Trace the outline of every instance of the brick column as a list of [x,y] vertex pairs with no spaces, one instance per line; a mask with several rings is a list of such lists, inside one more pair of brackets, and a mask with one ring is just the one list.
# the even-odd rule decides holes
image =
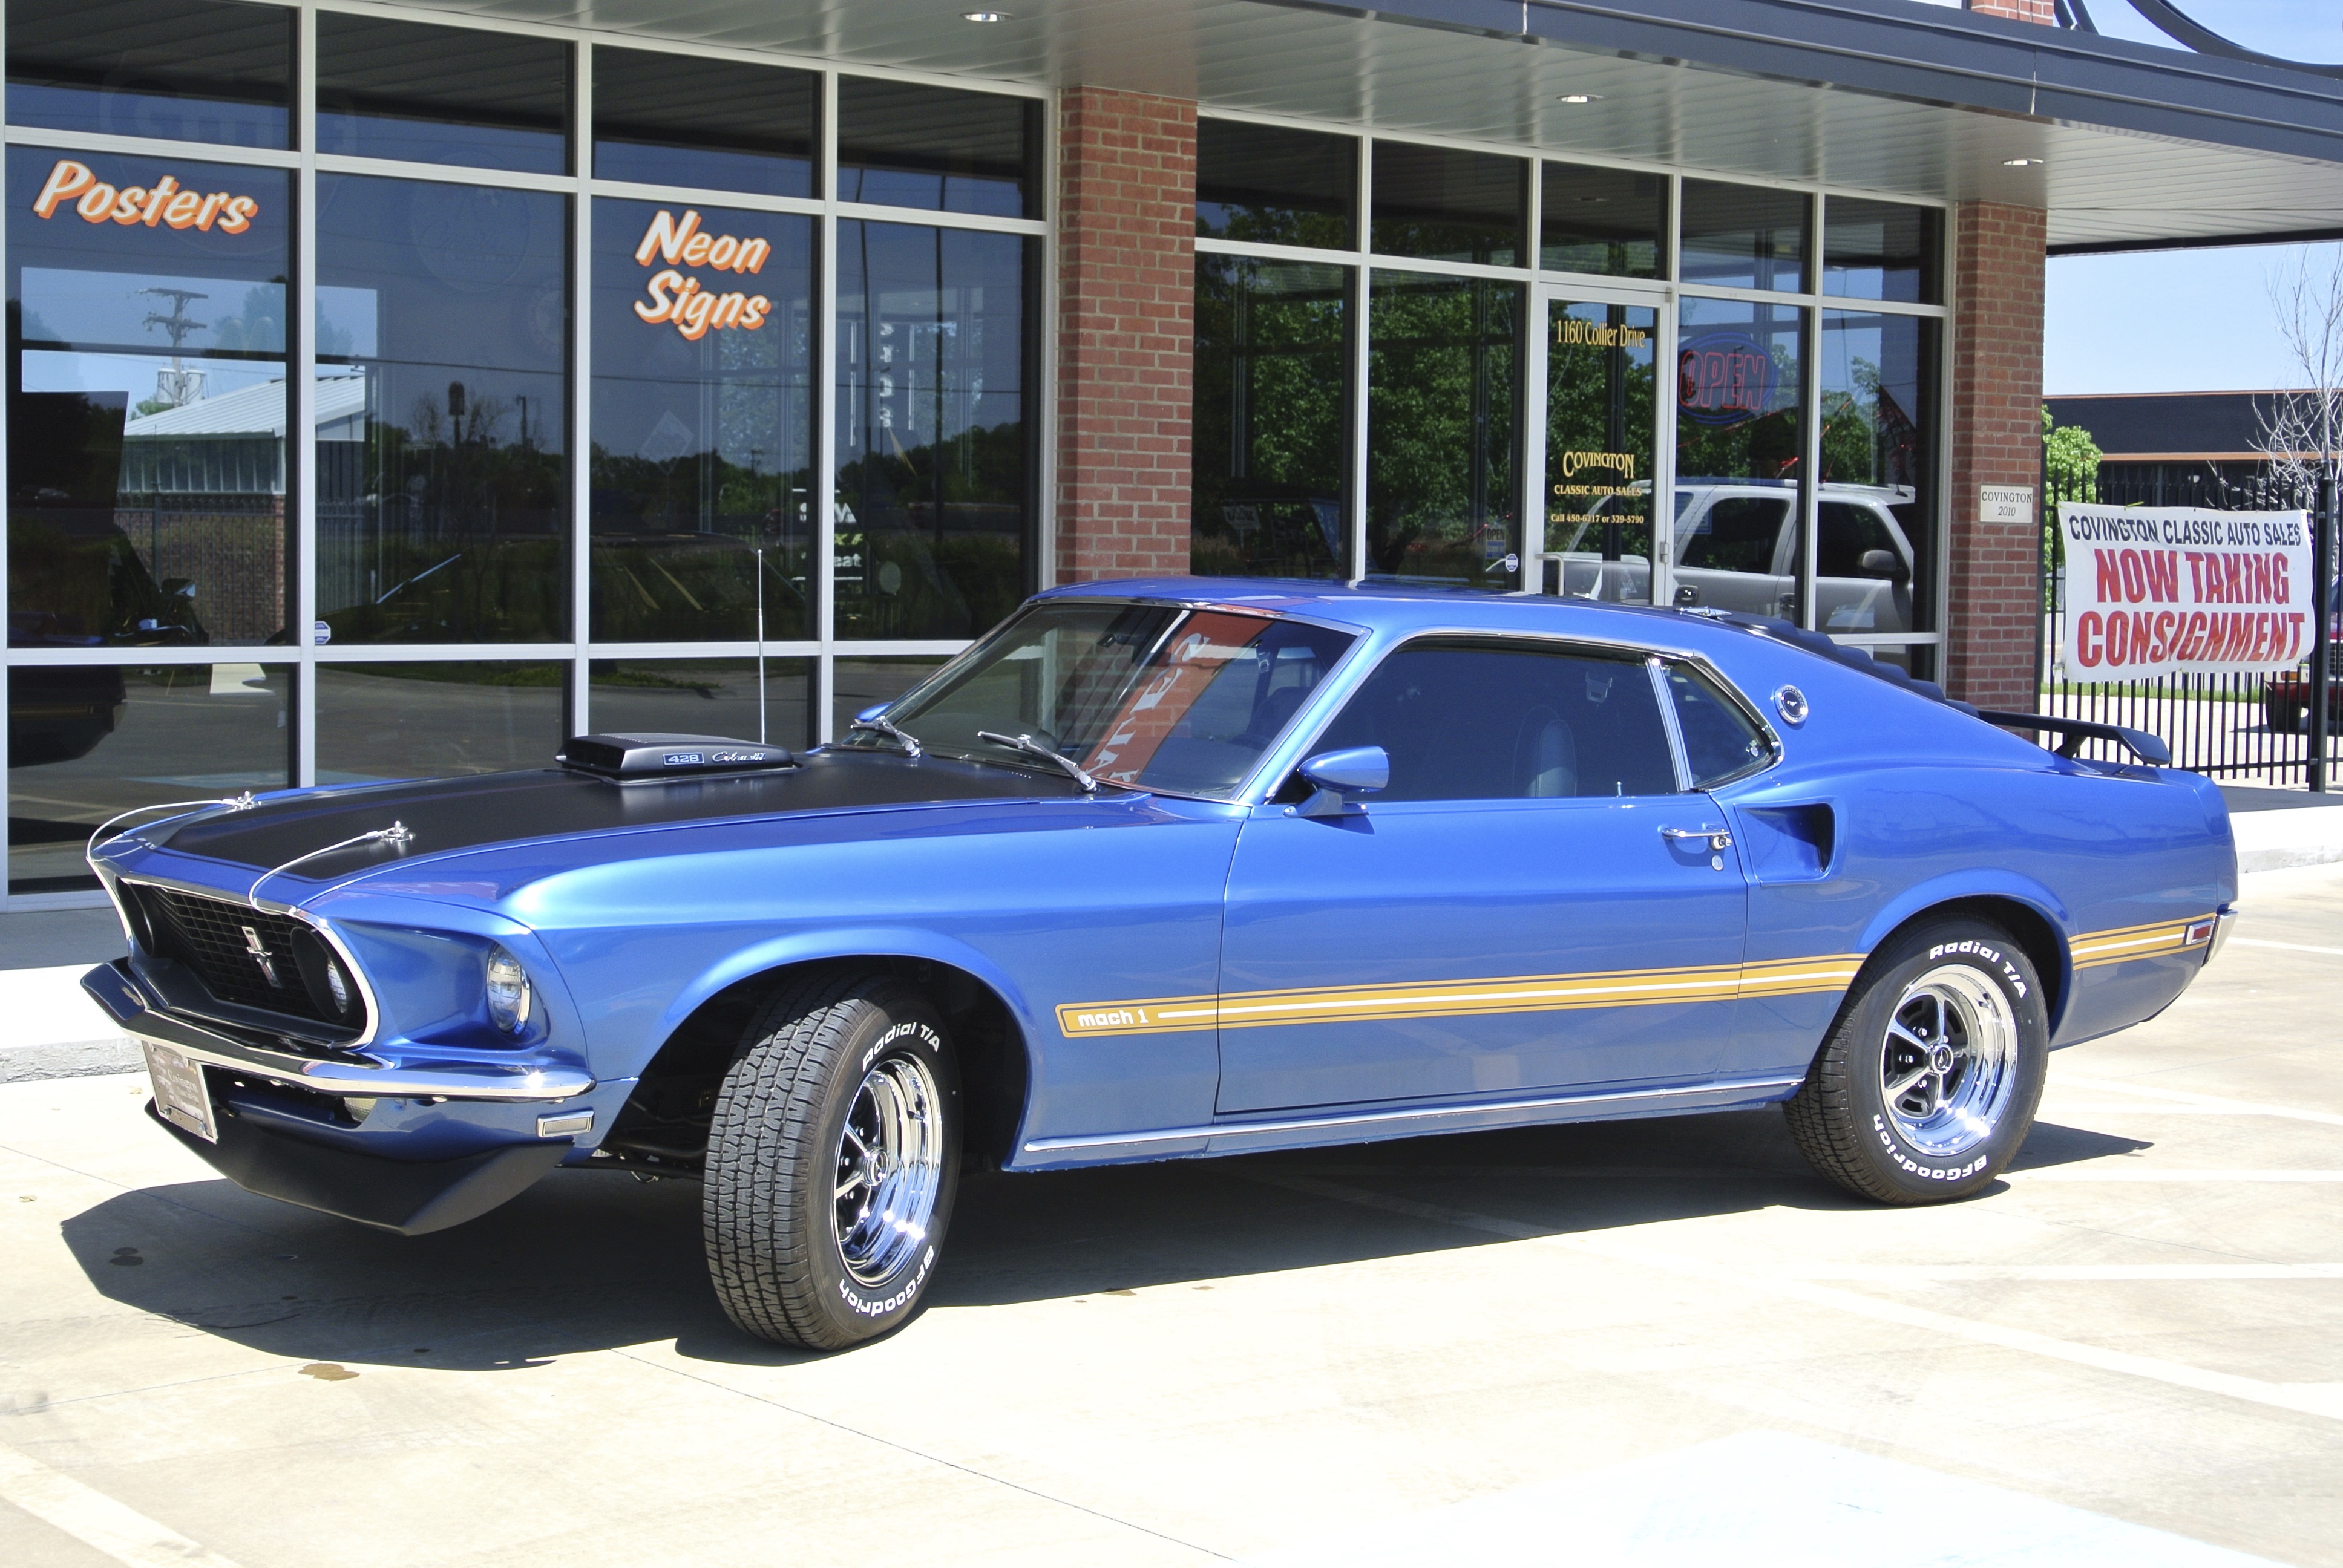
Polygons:
[[1059,128],[1057,388],[1054,578],[1062,582],[1118,576],[1184,575],[1190,570],[1191,428],[1196,111],[1192,102],[1084,85],[1061,95]]
[[1949,595],[1945,684],[1951,694],[1983,707],[2033,711],[2037,705],[2035,678],[2039,585],[2039,531],[2036,520],[1988,525],[1980,520],[1980,486],[2024,486],[2038,493],[2041,478],[2042,359],[2046,215],[2039,209],[1972,201],[1957,206],[1954,218],[1949,548],[1946,567]]
[[2056,26],[2055,0],[1969,0],[1966,8],[1974,12],[2012,20]]

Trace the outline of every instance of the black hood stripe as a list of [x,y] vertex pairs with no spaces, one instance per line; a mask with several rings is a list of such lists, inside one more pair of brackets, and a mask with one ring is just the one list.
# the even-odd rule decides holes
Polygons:
[[174,851],[266,870],[347,839],[402,822],[411,837],[403,844],[370,843],[308,859],[286,875],[306,880],[325,879],[404,859],[507,842],[693,821],[928,804],[1072,798],[1081,793],[1071,779],[1009,767],[991,767],[929,756],[915,761],[890,753],[825,750],[806,755],[797,768],[776,771],[622,784],[558,769],[325,790],[189,821],[146,841],[166,843]]

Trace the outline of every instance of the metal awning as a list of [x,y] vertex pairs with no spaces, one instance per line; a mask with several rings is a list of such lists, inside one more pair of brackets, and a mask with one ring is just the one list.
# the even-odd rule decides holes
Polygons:
[[2053,247],[2092,248],[2318,236],[2343,232],[2343,83],[2312,74],[2020,23],[1905,0],[1640,0],[1632,7],[1570,0],[1393,0],[1367,8],[1308,0],[1007,0],[1009,21],[970,25],[956,0],[441,0],[433,9],[1039,85],[1099,85],[1198,99],[1203,105],[1713,173],[1815,181],[1890,196],[1996,200],[2047,208]]

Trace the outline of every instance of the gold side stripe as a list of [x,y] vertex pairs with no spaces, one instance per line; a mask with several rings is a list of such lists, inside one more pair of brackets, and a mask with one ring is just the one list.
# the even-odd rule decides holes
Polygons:
[[[1325,1023],[1363,1022],[1637,1006],[1840,992],[1852,986],[1865,956],[1850,953],[1732,965],[1503,978],[1484,980],[1287,990],[1065,1005],[1056,1009],[1062,1033],[1071,1038]],[[2161,920],[2083,934],[2069,944],[2076,968],[2098,967],[2203,946],[2210,933],[2191,940],[2191,929],[2207,926],[2214,917],[2210,912],[2179,920]]]
[[1056,1010],[1062,1032],[1071,1038],[1166,1032],[1216,1027],[1228,1029],[1342,1022],[1385,1022],[1402,1020],[1654,1005],[1845,991],[1863,962],[1860,955],[1838,955],[1740,965],[1521,977],[1445,983],[1390,984],[1064,1005]]
[[2077,969],[2098,967],[2203,947],[2209,940],[2213,913],[2088,933],[2076,939],[2070,945],[2071,957]]

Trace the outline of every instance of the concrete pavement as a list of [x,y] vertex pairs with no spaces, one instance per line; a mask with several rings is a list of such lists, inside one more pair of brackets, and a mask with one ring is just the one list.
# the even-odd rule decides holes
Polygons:
[[700,1276],[695,1187],[563,1172],[472,1226],[413,1241],[373,1233],[241,1194],[143,1121],[139,1080],[100,1075],[0,1088],[0,1563],[401,1565],[756,1563],[813,1560],[1041,1563],[2343,1563],[2343,867],[2255,875],[2230,950],[2164,1019],[2058,1056],[2039,1127],[2005,1187],[1955,1207],[1894,1211],[1846,1200],[1805,1171],[1771,1111],[970,1182],[931,1309],[894,1339],[836,1358],[796,1356],[743,1341],[721,1319]]

